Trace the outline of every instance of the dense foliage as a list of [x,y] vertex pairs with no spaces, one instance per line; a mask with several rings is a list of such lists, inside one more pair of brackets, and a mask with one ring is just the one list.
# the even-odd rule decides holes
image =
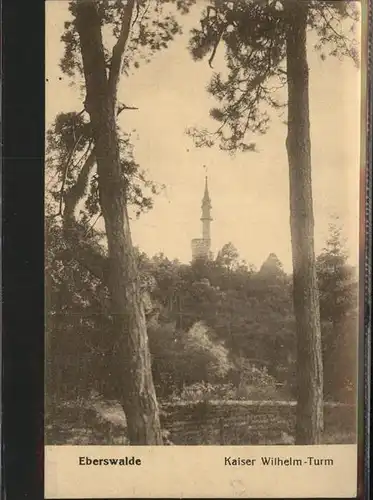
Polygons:
[[[198,260],[189,264],[172,261],[161,254],[151,258],[138,251],[138,260],[146,303],[149,341],[153,362],[153,375],[158,397],[194,399],[199,394],[217,395],[221,398],[245,399],[294,397],[295,380],[296,340],[291,294],[291,277],[287,276],[275,254],[270,254],[258,272],[240,260],[238,252],[230,242],[222,248],[215,260],[208,261]],[[106,359],[112,345],[111,332],[111,318],[107,308],[107,290],[98,279],[72,259],[68,264],[59,257],[64,247],[61,231],[53,218],[47,220],[47,236],[49,243],[47,257],[48,292],[47,351],[47,380],[50,385],[49,395],[65,399],[88,395],[93,388],[107,398],[116,398],[118,388]],[[339,229],[333,225],[326,246],[318,258],[318,272],[321,295],[321,308],[325,378],[325,397],[334,400],[350,400],[355,385],[357,328],[356,281],[344,251]],[[91,245],[99,236],[92,230]]]
[[358,288],[355,270],[348,263],[348,254],[344,248],[342,234],[337,220],[330,224],[329,236],[325,247],[317,259],[320,293],[320,310],[322,323],[323,341],[324,373],[325,373],[324,388],[325,397],[355,401],[356,397],[357,361],[357,355],[358,343],[357,338],[359,325],[358,312]]
[[[256,150],[255,141],[257,134],[263,134],[268,130],[272,116],[271,109],[282,112],[286,105],[286,95],[282,90],[287,84],[286,64],[287,52],[286,33],[288,29],[287,8],[295,10],[295,6],[284,0],[269,0],[265,1],[249,0],[211,0],[202,14],[199,28],[192,31],[190,42],[190,50],[192,57],[196,60],[206,59],[212,68],[219,51],[223,51],[226,68],[225,72],[214,70],[207,90],[215,98],[216,105],[210,111],[210,115],[217,123],[216,130],[198,129],[190,129],[191,134],[195,137],[197,145],[210,147],[216,143],[221,149],[231,153]],[[307,22],[308,30],[313,32],[313,48],[319,53],[322,60],[329,56],[341,58],[348,57],[358,62],[358,44],[355,33],[359,15],[354,2],[310,0],[302,3],[307,6]]]

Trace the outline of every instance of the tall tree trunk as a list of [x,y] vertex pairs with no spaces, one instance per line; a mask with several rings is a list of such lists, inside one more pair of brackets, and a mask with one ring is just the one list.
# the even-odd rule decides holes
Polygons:
[[127,183],[120,161],[116,119],[116,85],[111,85],[107,74],[99,15],[96,2],[81,0],[77,5],[76,24],[80,39],[80,43],[86,86],[86,108],[90,116],[93,132],[97,162],[100,202],[104,220],[108,246],[109,268],[108,285],[111,298],[112,314],[116,340],[113,346],[111,364],[107,369],[113,369],[122,393],[122,404],[127,418],[128,436],[131,444],[155,445],[162,444],[158,407],[153,382],[144,311],[141,299],[138,273],[131,238],[126,201]]
[[309,107],[309,74],[306,48],[307,2],[295,1],[286,4],[288,14],[287,39],[288,118],[288,133],[286,142],[288,155],[290,184],[290,217],[293,265],[293,296],[296,321],[297,345],[297,383],[298,387],[296,433],[296,444],[316,444],[320,442],[323,426],[323,380],[319,299],[314,250],[314,222],[312,194]]

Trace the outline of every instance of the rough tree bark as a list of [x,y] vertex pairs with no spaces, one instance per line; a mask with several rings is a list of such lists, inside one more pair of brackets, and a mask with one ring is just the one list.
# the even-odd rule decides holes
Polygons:
[[306,47],[307,13],[307,2],[287,2],[287,68],[288,90],[288,133],[286,142],[289,165],[290,189],[290,217],[293,265],[293,289],[297,339],[297,372],[298,394],[296,430],[296,444],[316,444],[320,442],[323,425],[323,379],[319,301],[314,250],[314,222],[311,173],[311,156],[309,106],[309,74]]
[[113,346],[112,361],[116,376],[122,389],[122,404],[127,418],[128,436],[131,444],[162,445],[162,440],[158,408],[152,376],[145,317],[141,298],[139,278],[131,238],[126,199],[126,178],[121,166],[116,121],[116,110],[117,88],[123,54],[129,34],[130,24],[134,4],[134,0],[128,0],[123,10],[122,29],[117,43],[114,47],[109,75],[106,68],[99,13],[96,2],[91,0],[80,0],[77,5],[76,24],[80,39],[80,43],[86,87],[86,109],[90,116],[97,164],[100,203],[104,220],[108,246],[108,283],[116,342]]

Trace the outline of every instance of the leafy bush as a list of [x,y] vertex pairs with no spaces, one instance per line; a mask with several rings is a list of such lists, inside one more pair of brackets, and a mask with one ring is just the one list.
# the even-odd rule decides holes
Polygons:
[[173,324],[152,326],[149,330],[149,341],[153,364],[153,374],[158,396],[166,397],[173,393],[182,391],[183,387],[199,383],[217,383],[224,380],[232,368],[232,364],[229,358],[229,352],[220,342],[213,340],[211,333],[203,323],[197,322],[186,332],[178,331]]
[[242,379],[241,379],[244,384],[253,385],[257,387],[274,387],[276,384],[276,379],[268,373],[267,367],[260,368],[255,365],[251,364],[245,360],[240,360],[240,367],[242,371]]
[[277,381],[273,376],[269,374],[266,367],[262,367],[260,368],[250,363],[246,360],[240,359],[238,363],[238,368],[240,371],[240,380],[236,392],[237,399],[257,400],[270,400],[279,398],[279,394],[277,388]]
[[210,382],[219,381],[225,378],[232,367],[232,363],[229,359],[229,352],[221,342],[212,339],[209,329],[205,326],[203,322],[197,322],[191,327],[182,340],[182,346],[185,353],[192,365],[191,368],[203,375],[205,380]]
[[198,382],[184,387],[181,393],[175,393],[170,397],[173,402],[183,401],[192,402],[214,400],[234,400],[236,391],[233,384],[213,384],[206,382]]
[[265,368],[261,369],[254,366],[250,366],[246,365],[240,384],[237,386],[231,383],[211,383],[203,381],[184,386],[181,392],[174,392],[171,397],[172,402],[183,401],[190,402],[216,400],[222,401],[233,400],[266,400],[281,399],[279,392],[276,385],[276,380],[270,376]]

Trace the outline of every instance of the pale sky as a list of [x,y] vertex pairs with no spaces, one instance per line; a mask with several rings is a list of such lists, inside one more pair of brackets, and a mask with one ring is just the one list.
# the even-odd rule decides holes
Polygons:
[[[165,191],[156,197],[153,210],[131,223],[133,242],[150,256],[161,251],[170,258],[176,258],[188,263],[191,258],[190,239],[201,236],[200,209],[204,186],[204,164],[208,167],[209,185],[212,204],[212,249],[215,254],[229,240],[236,246],[242,258],[258,267],[272,251],[276,253],[287,271],[291,270],[288,187],[288,166],[285,146],[286,128],[282,123],[286,116],[274,118],[266,135],[252,138],[258,146],[259,153],[239,153],[233,158],[218,149],[197,149],[185,132],[186,128],[196,126],[215,129],[217,124],[209,119],[209,110],[216,102],[205,91],[213,71],[205,60],[197,63],[193,62],[187,50],[188,30],[197,25],[202,4],[196,7],[191,15],[184,17],[184,34],[130,77],[123,77],[120,84],[119,99],[129,105],[138,107],[138,111],[122,112],[119,122],[125,131],[136,129],[138,138],[134,142],[135,159],[147,172],[150,179],[166,185]],[[357,263],[358,239],[359,155],[360,141],[360,74],[351,61],[331,59],[322,62],[310,46],[309,54],[310,78],[310,106],[316,253],[323,247],[331,217],[337,213],[345,228],[352,265]],[[67,15],[67,2],[49,1],[47,5],[46,49],[46,120],[50,124],[58,112],[82,109],[77,90],[69,86],[69,79],[61,74],[58,66],[63,48],[60,38]],[[213,70],[223,69],[223,64],[219,56]]]

